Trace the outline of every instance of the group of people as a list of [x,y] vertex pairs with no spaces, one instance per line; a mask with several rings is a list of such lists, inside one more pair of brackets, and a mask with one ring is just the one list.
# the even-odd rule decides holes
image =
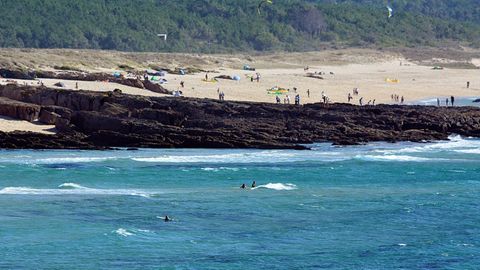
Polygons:
[[361,106],[366,105],[367,106],[371,106],[369,105],[375,106],[376,100],[377,99],[370,100],[365,104],[363,102],[363,98],[362,96],[359,100],[359,105]]
[[258,83],[260,80],[260,73],[256,72],[255,75],[256,76],[251,76],[250,78],[251,82],[257,81],[256,82]]
[[[448,96],[445,100],[445,105],[448,106],[449,106],[449,101],[450,103],[450,104],[453,108],[455,101],[455,97],[453,96],[452,95],[449,99]],[[441,103],[439,98],[437,98],[437,106],[441,106]]]
[[[253,181],[251,185],[251,188],[255,188],[256,186],[256,181]],[[243,183],[240,188],[242,189],[246,189],[246,185],[247,184]]]
[[322,101],[324,104],[328,104],[330,101],[329,97],[326,95],[325,94],[323,90],[321,93],[321,97]]
[[[294,102],[295,100],[295,105],[300,105],[300,95],[298,94],[296,95],[295,96]],[[290,104],[290,97],[289,95],[285,95],[284,99],[283,100],[284,104]],[[276,104],[281,104],[281,99],[278,95],[274,98],[276,99]]]
[[218,88],[217,91],[219,98],[220,101],[224,101],[225,99],[225,93]]
[[405,100],[403,96],[400,97],[400,96],[396,94],[392,94],[391,96],[391,100],[398,103],[399,102],[401,104],[403,104]]

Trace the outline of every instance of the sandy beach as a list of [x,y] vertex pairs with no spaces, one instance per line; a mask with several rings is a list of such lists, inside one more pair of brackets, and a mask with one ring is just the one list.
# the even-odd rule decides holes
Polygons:
[[53,125],[46,125],[37,123],[33,123],[26,121],[13,119],[8,117],[2,116],[0,116],[0,131],[6,132],[21,131],[27,131],[46,134],[54,134],[55,132],[55,126]]
[[[297,87],[297,93],[300,94],[302,103],[321,102],[322,92],[329,97],[332,102],[347,102],[347,95],[355,88],[359,88],[359,95],[351,102],[358,105],[358,99],[362,97],[365,103],[369,100],[376,100],[377,104],[382,103],[395,103],[391,99],[392,94],[404,96],[406,104],[422,99],[451,96],[473,96],[480,95],[480,71],[472,69],[451,69],[435,70],[428,66],[422,66],[400,60],[393,61],[361,64],[353,64],[338,66],[310,66],[309,71],[305,72],[302,68],[256,69],[261,75],[260,83],[252,82],[246,76],[254,76],[256,72],[228,69],[220,69],[218,74],[230,75],[238,75],[242,78],[239,82],[219,79],[217,83],[202,82],[205,74],[198,74],[190,76],[166,75],[169,82],[168,88],[182,90],[185,96],[204,98],[218,98],[217,89],[225,93],[225,100],[236,100],[270,102],[275,102],[275,97],[267,94],[267,90],[275,86],[290,89],[289,95],[292,99],[296,93],[292,90]],[[325,79],[318,79],[306,77],[306,72],[325,72],[327,75],[320,75]],[[179,83],[182,79],[185,83],[185,88],[180,88]],[[398,80],[397,83],[387,82],[387,79]],[[466,81],[470,81],[470,89],[466,87]],[[310,97],[306,96],[308,88],[310,92]],[[209,74],[210,77],[218,75],[216,74]]]
[[[163,66],[171,68],[189,66],[212,71],[208,73],[209,79],[219,75],[240,76],[240,81],[220,79],[216,82],[204,82],[206,72],[184,75],[168,74],[164,77],[169,82],[163,86],[170,90],[181,90],[186,97],[207,98],[218,99],[218,91],[225,92],[225,100],[264,102],[275,103],[275,96],[267,94],[267,90],[275,86],[291,90],[289,94],[292,104],[295,95],[300,94],[302,104],[320,102],[322,98],[322,93],[329,97],[331,102],[347,102],[347,95],[355,88],[359,88],[359,95],[354,97],[351,104],[358,104],[361,97],[364,103],[375,100],[376,104],[390,104],[397,103],[390,98],[392,94],[404,97],[406,105],[420,100],[441,98],[442,101],[452,95],[456,97],[480,96],[480,70],[473,67],[480,66],[480,58],[470,58],[468,68],[453,68],[433,69],[436,64],[452,64],[453,59],[433,58],[428,61],[415,61],[394,53],[387,53],[368,50],[350,50],[340,52],[297,53],[259,56],[255,57],[242,55],[235,56],[219,55],[153,54],[140,54],[133,56],[118,52],[101,54],[88,66],[79,66],[79,60],[89,51],[71,52],[61,57],[55,57],[52,64],[61,64],[68,60],[67,64],[92,72],[114,72],[120,70],[114,67],[128,58],[128,63],[137,70],[149,69],[153,64],[162,65],[155,61],[165,61]],[[107,82],[89,82],[79,81],[79,89],[95,91],[111,91],[117,88],[128,94],[150,96],[165,96],[150,91]],[[40,79],[47,86],[52,87],[60,80]],[[61,81],[66,85],[65,89],[75,89],[76,81]],[[19,53],[19,59],[24,61],[36,53]],[[0,122],[0,131],[11,131],[12,122],[8,128],[4,122]],[[321,79],[306,77],[307,73],[322,73]],[[249,76],[255,76],[256,72],[260,74],[260,82],[251,82]],[[246,71],[242,69],[244,63],[256,68],[256,71]],[[36,131],[39,130],[22,125],[13,129]],[[47,61],[45,54],[54,53],[46,49],[38,58]],[[38,81],[24,81],[18,80],[19,84],[38,84]],[[4,55],[0,54],[0,60],[9,61]],[[51,68],[44,62],[41,66],[45,69]],[[98,60],[105,57],[103,64]],[[5,80],[0,79],[0,83],[6,84]],[[182,80],[185,87],[179,86]],[[467,81],[471,83],[467,89]],[[310,90],[310,98],[306,93]],[[303,70],[308,66],[309,71]],[[281,96],[282,103],[285,96]]]

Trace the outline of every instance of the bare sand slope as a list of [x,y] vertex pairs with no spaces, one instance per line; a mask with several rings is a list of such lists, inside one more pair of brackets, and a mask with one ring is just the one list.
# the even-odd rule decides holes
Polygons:
[[26,121],[20,120],[16,120],[8,117],[0,116],[0,131],[6,132],[21,131],[29,131],[38,133],[49,134],[54,134],[55,132],[55,126],[51,125],[46,125],[37,123],[33,123]]

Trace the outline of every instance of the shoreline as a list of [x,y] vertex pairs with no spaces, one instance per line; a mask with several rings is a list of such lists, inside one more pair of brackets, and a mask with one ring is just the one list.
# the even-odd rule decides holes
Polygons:
[[402,141],[418,142],[448,139],[451,134],[465,136],[480,137],[480,108],[470,107],[447,107],[396,105],[356,106],[349,104],[330,104],[280,105],[267,103],[223,101],[193,98],[131,96],[117,92],[101,92],[62,90],[44,87],[7,85],[0,87],[0,96],[4,101],[4,106],[12,108],[6,112],[21,113],[15,118],[37,119],[55,126],[57,133],[53,135],[23,132],[0,133],[0,147],[11,149],[107,149],[119,147],[126,148],[230,148],[283,149],[308,149],[305,144],[328,142],[338,145],[354,145],[377,141],[393,142]]

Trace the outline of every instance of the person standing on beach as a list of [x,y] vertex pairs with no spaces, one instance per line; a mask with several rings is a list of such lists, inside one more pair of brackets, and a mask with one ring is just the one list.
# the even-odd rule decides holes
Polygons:
[[437,105],[439,108],[440,104],[440,100],[441,99],[437,98]]
[[470,81],[467,81],[467,88],[471,87],[470,86]]
[[449,103],[449,99],[447,98],[446,98],[446,105],[447,107]]
[[75,87],[77,89],[79,89],[79,86],[77,81]]
[[279,96],[277,94],[276,99],[276,104],[280,104],[281,100]]
[[451,106],[453,107],[454,106],[454,102],[455,100],[454,96],[451,96],[450,100],[451,98]]
[[180,84],[183,89],[184,87],[184,81],[181,81]]
[[290,104],[290,99],[289,95],[286,95],[286,103],[289,104]]
[[205,81],[208,81],[208,70],[205,75]]
[[353,98],[349,92],[347,97],[348,99],[349,104],[350,102]]
[[359,100],[360,107],[361,106],[363,106],[363,98],[362,96]]
[[307,97],[310,98],[310,91],[311,90],[307,89]]
[[401,96],[401,104],[405,103],[404,102],[404,98],[405,97]]

